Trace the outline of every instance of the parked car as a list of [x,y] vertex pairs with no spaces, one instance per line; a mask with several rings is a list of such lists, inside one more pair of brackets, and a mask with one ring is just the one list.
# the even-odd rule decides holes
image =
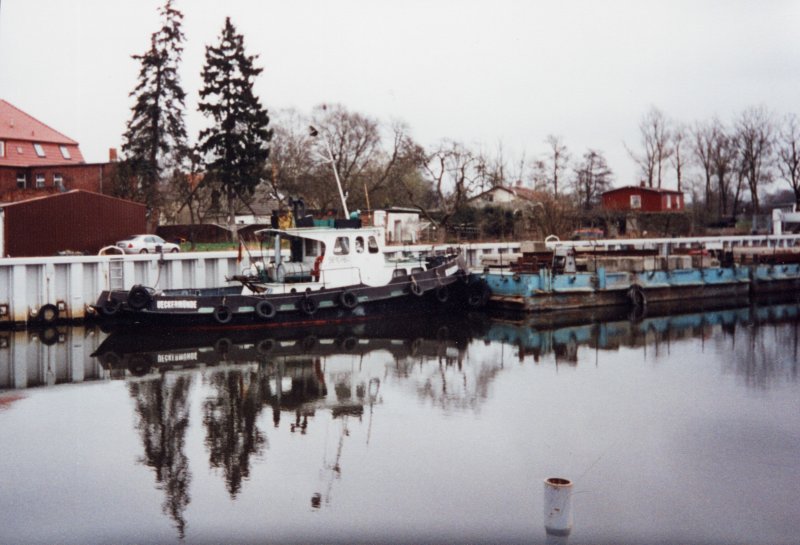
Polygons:
[[116,242],[115,246],[122,249],[126,254],[134,254],[157,253],[160,249],[165,253],[172,253],[180,251],[180,246],[173,243],[167,242],[159,236],[147,234],[142,234],[138,235],[133,235],[122,240]]

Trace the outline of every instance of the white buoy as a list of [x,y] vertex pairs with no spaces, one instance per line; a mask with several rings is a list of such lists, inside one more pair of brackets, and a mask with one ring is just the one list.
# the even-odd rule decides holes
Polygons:
[[551,477],[544,480],[544,507],[545,529],[547,534],[559,536],[566,536],[570,533],[573,523],[573,517],[571,505],[571,501],[573,482],[563,478]]

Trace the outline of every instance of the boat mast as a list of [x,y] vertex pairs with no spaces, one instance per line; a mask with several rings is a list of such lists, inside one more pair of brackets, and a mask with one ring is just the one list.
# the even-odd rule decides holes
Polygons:
[[[346,203],[346,199],[342,189],[342,187],[336,166],[331,148],[327,138],[323,137],[322,139],[325,145],[325,148],[328,154],[327,161],[329,161],[332,167],[337,185],[338,190],[345,216],[345,219],[349,219],[350,215]],[[315,127],[311,126],[310,125],[309,130],[311,137],[317,137],[319,133]]]

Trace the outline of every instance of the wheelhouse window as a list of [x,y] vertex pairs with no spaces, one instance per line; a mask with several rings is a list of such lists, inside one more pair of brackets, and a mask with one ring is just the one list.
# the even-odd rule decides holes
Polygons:
[[64,145],[60,145],[59,147],[61,154],[64,159],[69,160],[71,159],[71,155],[69,149]]
[[349,254],[349,239],[346,237],[337,237],[334,245],[334,249],[333,253],[336,255],[345,255]]
[[364,251],[364,241],[363,237],[359,236],[355,238],[355,248],[357,253],[363,253]]
[[17,188],[20,189],[25,189],[27,185],[27,179],[26,174],[22,173],[18,173],[16,181],[17,181]]
[[379,249],[377,241],[375,237],[373,236],[369,236],[368,241],[368,249],[369,253],[378,253]]
[[35,177],[35,186],[38,190],[45,187],[45,175],[43,174],[36,174]]
[[39,143],[34,143],[33,145],[36,155],[41,158],[46,157],[46,155],[42,145]]
[[53,175],[53,186],[60,189],[64,187],[63,177],[62,174],[57,173]]

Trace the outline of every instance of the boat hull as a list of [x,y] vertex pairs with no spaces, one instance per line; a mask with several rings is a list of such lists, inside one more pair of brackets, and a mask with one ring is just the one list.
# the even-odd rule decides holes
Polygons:
[[489,272],[482,275],[490,291],[489,306],[500,309],[533,312],[612,306],[642,306],[647,304],[692,301],[703,299],[733,299],[771,294],[800,293],[800,264],[762,265],[631,272],[625,271],[608,272],[602,268],[589,272],[553,274],[547,268],[535,273]]
[[396,278],[384,286],[368,286],[363,284],[341,288],[312,290],[292,293],[253,294],[244,292],[238,287],[191,290],[165,290],[157,292],[137,285],[130,290],[103,291],[93,307],[96,318],[107,324],[176,327],[298,327],[327,323],[358,322],[376,317],[404,313],[426,313],[457,309],[467,305],[470,282],[475,282],[458,267],[455,261],[449,261],[413,276]]

